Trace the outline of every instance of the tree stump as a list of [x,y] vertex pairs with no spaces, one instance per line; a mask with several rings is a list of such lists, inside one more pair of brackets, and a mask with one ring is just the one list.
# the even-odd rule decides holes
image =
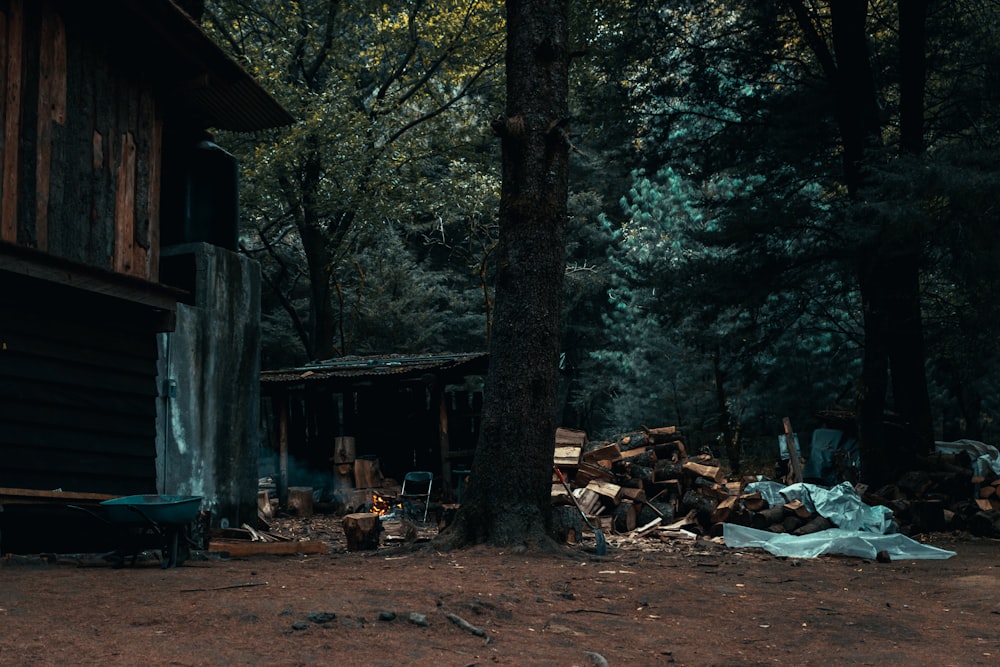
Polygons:
[[575,506],[567,505],[552,506],[552,513],[553,533],[559,541],[572,545],[576,544],[580,541],[583,531],[583,524],[580,512]]
[[347,541],[347,551],[373,550],[378,549],[380,523],[378,515],[369,512],[348,514],[343,517],[342,524]]
[[313,489],[310,487],[289,487],[288,492],[288,506],[297,516],[302,517],[312,516],[313,512]]

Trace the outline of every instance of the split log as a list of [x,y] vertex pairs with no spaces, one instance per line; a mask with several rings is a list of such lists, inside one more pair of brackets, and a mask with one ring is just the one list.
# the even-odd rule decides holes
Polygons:
[[649,428],[643,427],[644,433],[651,444],[658,444],[676,441],[682,437],[680,430],[675,426],[669,426],[665,427]]
[[806,535],[836,527],[832,521],[825,517],[817,515],[812,519],[802,525],[792,533],[796,535]]
[[258,497],[257,502],[259,515],[267,519],[271,518],[273,515],[273,511],[270,500],[269,492],[267,489],[258,491]]
[[654,445],[653,450],[659,460],[681,460],[687,457],[686,452],[682,441],[678,440],[670,442]]
[[384,478],[381,471],[379,462],[377,458],[369,457],[362,457],[355,460],[354,465],[354,475],[356,488],[363,489],[382,487]]
[[624,463],[647,467],[651,467],[656,463],[657,459],[655,452],[651,449],[635,449],[621,453],[621,459]]
[[755,492],[748,494],[744,494],[741,498],[744,507],[751,512],[759,512],[767,507],[767,503],[763,498],[759,492]]
[[622,486],[608,482],[597,480],[593,480],[587,484],[586,489],[590,490],[608,499],[614,506],[620,502],[622,494]]
[[713,525],[722,523],[728,520],[731,513],[738,500],[736,496],[729,496],[719,502],[712,514],[710,520]]
[[724,475],[722,474],[721,467],[717,465],[707,465],[692,461],[683,463],[682,468],[691,474],[705,478],[717,482],[721,483],[725,481]]
[[583,453],[582,460],[586,462],[597,463],[604,461],[615,462],[623,457],[617,443],[605,443]]
[[638,513],[634,502],[627,500],[622,500],[614,510],[613,515],[613,525],[616,532],[621,533],[628,533],[636,529]]
[[676,479],[682,476],[684,468],[682,463],[669,460],[658,460],[654,466],[654,480],[661,481],[672,479]]
[[587,443],[587,436],[585,431],[560,427],[556,429],[555,440],[556,446],[575,446],[582,449]]
[[637,519],[637,523],[641,525],[645,525],[658,518],[667,523],[672,522],[676,513],[673,503],[665,501],[656,500],[643,503],[640,507]]
[[648,444],[648,439],[644,433],[630,433],[620,438],[617,442],[618,445],[623,454],[628,450],[643,448]]
[[623,500],[626,499],[636,503],[642,503],[646,501],[646,495],[645,491],[641,486],[637,487],[627,487],[623,485],[621,489],[621,496]]
[[772,525],[783,521],[787,511],[783,506],[776,506],[767,508],[756,513],[752,516],[751,523],[752,527],[760,529],[766,529]]
[[730,497],[728,489],[723,485],[703,477],[697,477],[693,482],[692,486],[700,493],[720,501]]
[[975,535],[982,537],[995,538],[1000,537],[1000,511],[990,509],[990,510],[978,512],[971,517],[969,521],[969,530]]
[[573,491],[573,495],[577,499],[577,503],[582,511],[589,516],[597,513],[602,506],[601,496],[594,491],[588,488],[578,488]]
[[342,524],[347,542],[347,551],[372,550],[378,549],[378,534],[381,526],[378,516],[372,513],[354,513],[343,516]]
[[697,512],[698,517],[708,523],[712,514],[718,505],[718,501],[702,495],[692,490],[688,490],[684,495],[681,502],[682,506],[693,511]]
[[551,484],[550,498],[552,505],[572,505],[572,500],[564,485],[560,482]]
[[785,509],[801,519],[806,520],[810,519],[813,514],[800,500],[794,500],[782,505]]
[[584,487],[591,481],[596,480],[610,481],[614,479],[614,475],[611,470],[602,466],[593,463],[585,462],[581,462],[575,476],[573,481],[577,486]]
[[555,466],[562,468],[574,468],[579,466],[582,448],[578,446],[556,446],[553,461]]
[[380,520],[381,529],[385,532],[385,542],[412,542],[416,540],[418,536],[418,530],[415,523],[406,517],[394,517],[390,519]]
[[637,480],[641,482],[649,482],[651,483],[655,481],[655,473],[654,468],[644,466],[628,464],[624,471],[626,475],[628,475],[630,479]]
[[782,520],[781,524],[785,533],[794,533],[805,523],[802,519],[793,514],[789,514]]

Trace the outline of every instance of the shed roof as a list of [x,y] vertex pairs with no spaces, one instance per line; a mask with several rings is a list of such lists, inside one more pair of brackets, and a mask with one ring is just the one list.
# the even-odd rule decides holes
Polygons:
[[171,0],[104,0],[99,3],[63,3],[76,19],[87,22],[97,34],[102,34],[113,47],[123,48],[132,66],[141,68],[155,76],[155,83],[168,107],[203,128],[239,131],[252,131],[287,125],[294,121],[293,117],[234,60],[212,41],[189,15]]
[[458,354],[443,353],[410,356],[404,355],[355,356],[315,362],[296,368],[262,371],[261,376],[262,389],[266,391],[309,383],[345,385],[376,379],[403,379],[422,376],[429,373],[450,378],[458,378],[465,375],[485,374],[488,367],[488,355],[484,353],[470,353]]

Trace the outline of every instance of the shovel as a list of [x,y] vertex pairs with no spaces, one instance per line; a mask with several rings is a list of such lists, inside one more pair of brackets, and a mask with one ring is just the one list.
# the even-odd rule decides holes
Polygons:
[[607,552],[607,544],[605,536],[601,530],[590,523],[588,518],[580,506],[569,485],[559,468],[554,466],[555,471],[573,503],[581,515],[587,526],[592,529],[595,535],[596,543],[596,547],[595,551],[598,556],[604,556]]

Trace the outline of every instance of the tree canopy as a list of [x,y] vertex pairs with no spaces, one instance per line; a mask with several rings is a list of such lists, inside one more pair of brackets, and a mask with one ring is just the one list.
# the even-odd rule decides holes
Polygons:
[[[560,393],[555,420],[601,437],[653,422],[680,424],[694,434],[695,446],[726,454],[735,470],[755,434],[770,437],[786,414],[805,430],[827,409],[856,410],[874,480],[896,455],[885,419],[903,421],[910,429],[897,445],[912,454],[926,449],[934,438],[992,437],[1000,396],[989,381],[998,360],[995,325],[1000,65],[995,34],[1000,5],[992,1],[927,2],[775,0],[587,0],[568,7],[568,102],[564,133],[570,168],[562,276],[550,284],[561,293]],[[224,138],[243,163],[244,251],[261,261],[267,288],[265,365],[354,353],[484,349],[495,325],[506,326],[501,295],[508,250],[496,244],[511,203],[501,200],[500,146],[493,130],[512,116],[506,54],[505,4],[483,0],[395,0],[388,2],[209,0],[203,21],[213,35],[300,119],[291,129],[261,136]],[[535,429],[549,430],[549,419],[525,415]]]

